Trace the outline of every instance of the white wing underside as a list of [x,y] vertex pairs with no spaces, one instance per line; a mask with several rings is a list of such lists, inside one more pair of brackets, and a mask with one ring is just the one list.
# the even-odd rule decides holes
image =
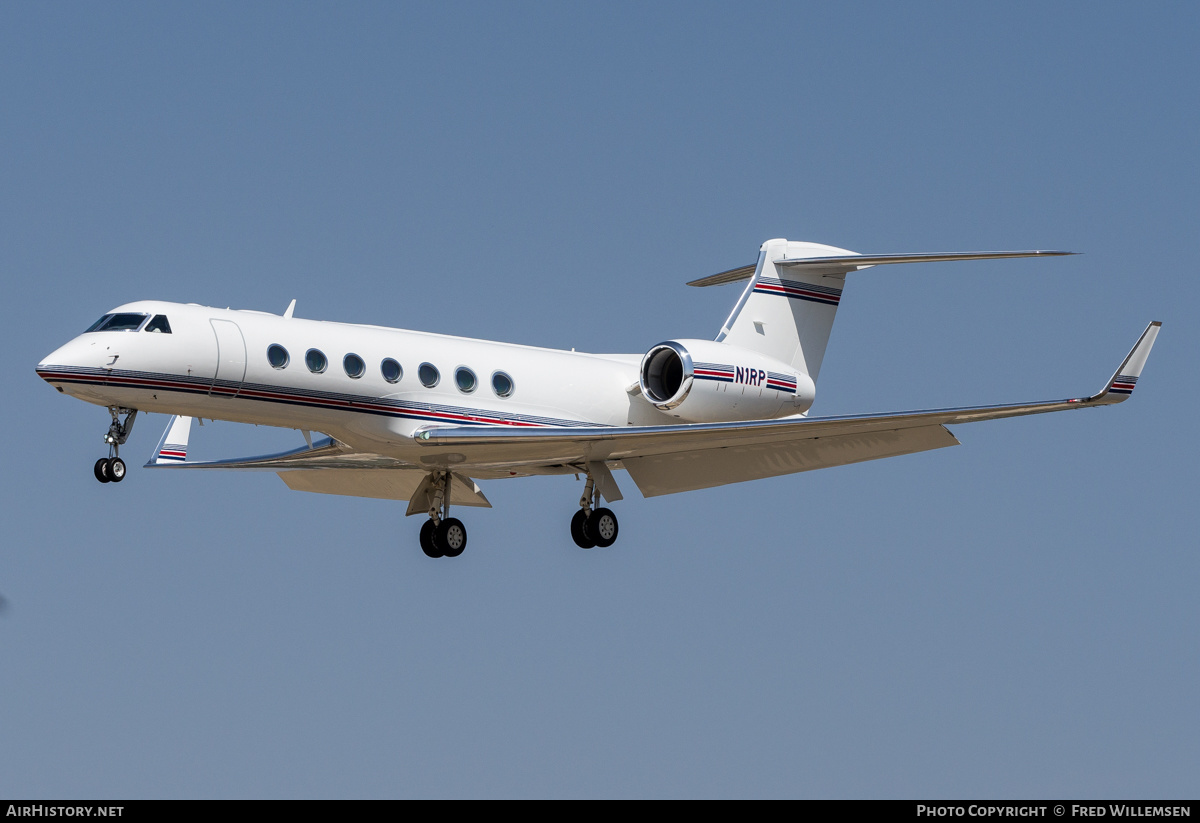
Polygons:
[[[491,506],[470,477],[581,471],[588,463],[625,468],[645,496],[656,496],[937,449],[959,443],[944,426],[1119,403],[1130,394],[1162,324],[1151,323],[1101,392],[1089,397],[1036,403],[965,407],[886,414],[647,427],[521,428],[494,426],[429,427],[417,433],[416,440],[423,448],[419,466],[381,455],[356,453],[330,439],[289,452],[237,460],[165,463],[153,458],[148,466],[158,468],[203,468],[277,471],[291,489],[411,501],[416,507],[421,484],[431,468],[454,468],[451,505]],[[174,429],[169,425],[163,442]]]

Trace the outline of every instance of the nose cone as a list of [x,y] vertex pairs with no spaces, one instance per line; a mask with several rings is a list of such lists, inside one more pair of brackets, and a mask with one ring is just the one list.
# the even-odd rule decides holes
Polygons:
[[97,339],[97,335],[83,335],[72,340],[44,357],[39,363],[36,370],[39,376],[57,386],[60,381],[97,373],[112,359],[114,354],[102,339]]
[[44,370],[54,366],[65,365],[69,365],[70,361],[69,354],[75,341],[69,343],[60,347],[41,359],[37,366],[37,370],[40,376]]

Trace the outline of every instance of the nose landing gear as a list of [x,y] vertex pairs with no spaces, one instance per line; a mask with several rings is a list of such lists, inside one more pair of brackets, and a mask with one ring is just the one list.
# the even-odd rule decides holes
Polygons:
[[[126,442],[132,430],[137,414],[137,410],[114,406],[108,407],[112,420],[104,439],[109,446],[109,457],[97,460],[94,466],[94,475],[100,483],[119,482],[126,476],[126,466],[119,456],[119,447]],[[124,414],[124,421],[120,419]]]

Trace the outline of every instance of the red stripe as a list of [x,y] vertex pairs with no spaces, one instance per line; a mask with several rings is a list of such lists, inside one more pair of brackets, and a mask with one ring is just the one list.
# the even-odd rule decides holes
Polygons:
[[839,302],[840,296],[827,294],[805,290],[793,287],[776,286],[768,284],[760,284],[756,286],[756,290],[767,291],[778,294],[813,297],[817,299],[826,300],[835,303]]
[[52,374],[73,381],[98,382],[133,387],[179,389],[195,393],[207,390],[213,394],[221,396],[237,395],[250,399],[270,399],[297,402],[332,409],[353,409],[374,410],[398,415],[402,414],[436,420],[463,422],[471,422],[520,427],[551,427],[556,424],[527,421],[514,421],[482,415],[472,415],[413,408],[400,408],[371,402],[338,400],[277,392],[248,389],[233,389],[222,387],[212,387],[200,384],[158,379],[105,375],[70,374]]

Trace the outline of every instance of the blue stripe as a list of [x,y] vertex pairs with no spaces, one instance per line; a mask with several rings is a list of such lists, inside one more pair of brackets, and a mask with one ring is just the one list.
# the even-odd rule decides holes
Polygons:
[[[252,391],[291,394],[286,398],[241,396],[237,399],[346,411],[430,422],[447,422],[459,425],[491,426],[518,423],[563,427],[592,427],[605,425],[587,421],[562,419],[468,407],[447,406],[439,404],[346,394],[266,384],[256,384],[189,376],[115,369],[44,367],[38,371],[49,375],[46,379],[58,382],[97,385],[97,380],[71,379],[75,377],[113,377],[137,380],[179,383],[185,386],[156,387],[130,386],[120,383],[107,384],[114,387],[193,394],[230,394]],[[502,422],[462,420],[457,416],[493,418]],[[387,406],[387,410],[366,408],[360,404]],[[344,404],[340,408],[330,403]]]

